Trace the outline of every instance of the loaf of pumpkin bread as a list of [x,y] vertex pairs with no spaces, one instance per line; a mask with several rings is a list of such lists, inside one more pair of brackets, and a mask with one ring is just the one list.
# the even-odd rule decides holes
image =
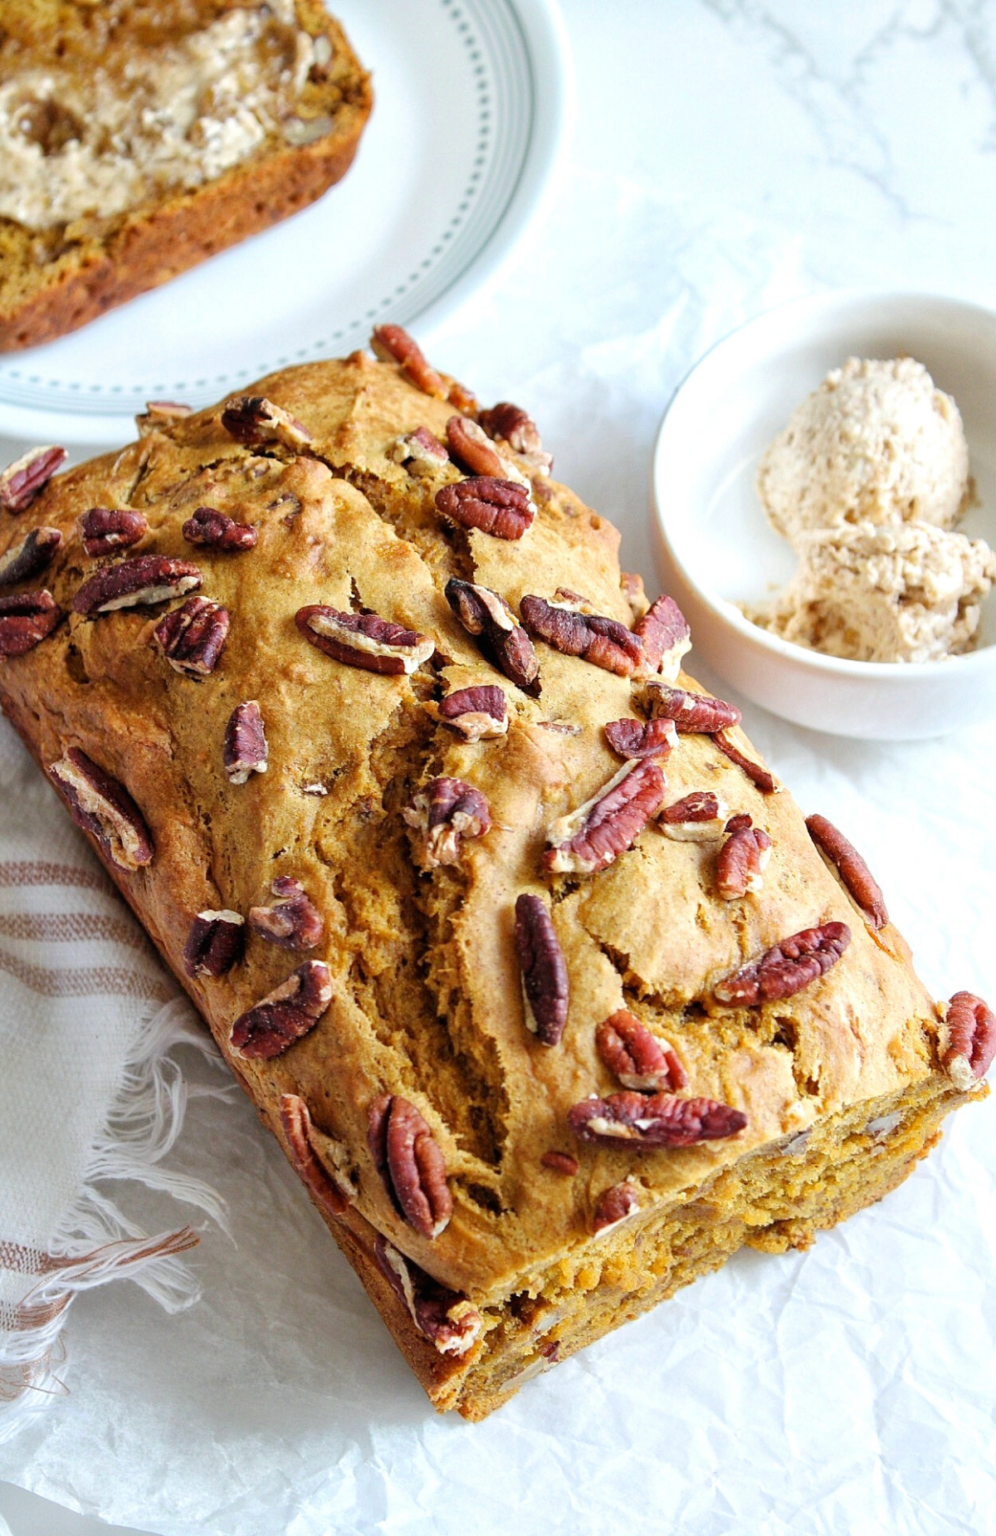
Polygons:
[[341,28],[315,0],[33,0],[4,0],[0,8],[0,351],[28,347],[65,333],[309,204],[346,173],[371,109],[370,81]]
[[996,1045],[996,1017],[968,992],[939,1005],[926,994],[863,858],[823,816],[804,817],[740,731],[737,709],[705,694],[681,670],[690,635],[677,607],[618,569],[616,529],[555,480],[532,419],[508,402],[484,411],[463,387],[433,369],[406,333],[388,325],[375,334],[376,353],[279,372],[211,410],[152,407],[133,445],[60,475],[60,451],[41,448],[0,474],[0,694],[4,709],[205,1020],[264,1122],[278,1139],[436,1407],[483,1418],[529,1378],[713,1269],[744,1244],[777,1254],[891,1191],[936,1141],[944,1114],[975,1097]]

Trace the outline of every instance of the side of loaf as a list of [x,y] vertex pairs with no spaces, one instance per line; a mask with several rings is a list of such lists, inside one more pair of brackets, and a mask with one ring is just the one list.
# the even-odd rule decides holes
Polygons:
[[433,369],[402,330],[380,328],[377,354],[290,369],[211,410],[150,409],[136,444],[60,475],[58,451],[41,449],[0,476],[0,702],[206,1021],[261,1117],[282,1145],[436,1407],[482,1418],[532,1376],[719,1265],[743,1244],[774,1252],[797,1246],[895,1187],[936,1140],[944,1113],[976,1096],[996,1045],[996,1017],[970,993],[938,1005],[924,992],[865,861],[824,817],[805,819],[739,730],[739,713],[679,670],[691,638],[676,606],[618,568],[618,532],[556,480],[531,418],[507,402],[483,411],[466,389]]
[[157,0],[110,0],[98,7],[71,0],[19,0],[0,15],[0,351],[21,349],[55,338],[307,206],[343,176],[352,162],[372,104],[370,81],[340,26],[316,0],[186,0],[180,7]]

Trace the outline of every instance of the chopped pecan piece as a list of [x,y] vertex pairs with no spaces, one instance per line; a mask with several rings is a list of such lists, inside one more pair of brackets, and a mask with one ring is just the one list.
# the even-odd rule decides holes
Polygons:
[[101,569],[81,585],[73,600],[73,611],[82,614],[102,613],[141,604],[156,605],[193,590],[200,585],[202,578],[199,568],[192,563],[157,555],[136,556]]
[[947,1007],[945,1023],[946,1031],[946,1047],[942,1056],[942,1066],[957,1088],[966,1093],[985,1075],[996,1053],[996,1015],[979,996],[966,991],[961,991],[953,995]]
[[24,655],[55,630],[63,615],[48,590],[41,589],[0,599],[0,657],[14,657]]
[[234,1021],[230,1042],[233,1049],[246,1059],[270,1059],[282,1054],[313,1028],[328,1008],[332,995],[331,974],[322,961],[311,960],[303,963],[280,985]]
[[591,1224],[592,1236],[604,1236],[640,1209],[640,1203],[637,1188],[632,1180],[628,1179],[603,1191],[596,1203]]
[[67,450],[58,446],[46,446],[33,449],[6,467],[0,474],[0,509],[15,514],[23,512],[61,467],[67,458]]
[[850,942],[851,932],[846,924],[832,921],[790,936],[716,985],[712,992],[717,1002],[730,1006],[756,1006],[791,996],[819,978],[839,960]]
[[244,920],[240,914],[227,909],[202,911],[192,920],[183,955],[185,973],[191,977],[203,976],[218,978],[227,972],[242,956],[244,948]]
[[262,715],[257,701],[247,701],[237,705],[227,722],[223,747],[223,763],[226,774],[232,784],[239,785],[246,783],[251,773],[266,773],[268,764],[268,749]]
[[454,577],[446,583],[445,595],[452,609],[468,633],[481,638],[483,649],[501,672],[524,691],[534,697],[540,694],[539,664],[531,642],[524,629],[518,624],[510,607],[500,595],[489,588],[464,581]]
[[552,824],[546,837],[551,846],[543,855],[543,867],[550,874],[572,873],[589,874],[607,867],[622,853],[631,848],[637,837],[661,805],[666,789],[666,780],[660,767],[650,758],[628,763],[590,800]]
[[11,585],[38,574],[49,565],[62,541],[60,530],[48,527],[35,527],[22,539],[10,547],[0,559],[0,586]]
[[621,623],[605,616],[583,612],[569,603],[548,601],[531,593],[521,599],[520,608],[523,623],[530,634],[542,639],[563,654],[578,657],[620,676],[631,676],[642,657],[642,647],[637,637]]
[[751,826],[751,817],[734,817],[727,825],[729,835],[720,850],[717,861],[717,890],[724,901],[739,899],[762,888],[764,870],[770,857],[772,840],[765,830]]
[[249,925],[260,937],[286,949],[306,951],[315,947],[321,942],[325,930],[321,914],[297,880],[287,876],[280,876],[273,880],[270,891],[279,899],[271,904],[251,907],[249,914]]
[[665,718],[653,719],[646,723],[630,718],[607,722],[604,728],[606,737],[613,750],[623,757],[630,759],[667,756],[677,744],[677,732],[673,721]]
[[627,1089],[656,1092],[682,1090],[687,1082],[685,1071],[673,1049],[659,1040],[628,1010],[619,1010],[599,1025],[596,1031],[596,1045],[600,1059]]
[[542,1044],[552,1046],[559,1042],[566,1024],[569,1001],[569,988],[566,961],[547,906],[539,895],[524,893],[517,898],[515,906],[515,940],[522,978],[526,1025]]
[[841,832],[824,816],[815,814],[806,818],[806,826],[814,843],[835,867],[847,890],[870,926],[876,930],[881,929],[889,920],[883,894],[862,857]]
[[374,1248],[376,1262],[395,1293],[406,1307],[416,1327],[440,1353],[462,1356],[472,1348],[484,1325],[479,1313],[465,1296],[442,1285],[390,1244],[382,1235],[378,1234]]
[[332,1217],[339,1217],[349,1208],[349,1198],[318,1157],[312,1143],[312,1119],[306,1103],[298,1094],[284,1093],[280,1101],[280,1118],[293,1165],[321,1209]]
[[430,366],[416,341],[408,332],[398,325],[386,324],[375,327],[371,339],[371,346],[375,356],[382,361],[398,363],[402,366],[413,384],[424,393],[440,400],[447,399],[447,388],[440,374]]
[[339,611],[326,605],[319,604],[302,607],[295,616],[298,628],[309,642],[327,655],[344,664],[385,675],[412,674],[434,654],[435,641],[372,613],[357,614]]
[[252,447],[268,442],[278,442],[289,448],[298,448],[311,441],[311,434],[303,424],[285,410],[262,396],[234,396],[226,402],[221,415],[221,425],[228,434],[242,445]]
[[194,596],[163,617],[153,632],[153,639],[171,666],[182,675],[198,678],[211,674],[219,660],[227,638],[230,622],[228,611],[219,604],[201,596]]
[[778,787],[772,774],[758,762],[749,758],[720,730],[713,737],[715,745],[727,758],[740,768],[762,793],[775,793]]
[[439,717],[471,743],[487,738],[499,737],[507,733],[508,723],[505,691],[496,685],[479,685],[455,691],[444,698],[439,704]]
[[426,428],[421,425],[411,433],[399,436],[387,447],[386,454],[388,459],[405,467],[411,475],[418,476],[433,473],[451,460],[445,445]]
[[440,512],[458,525],[510,541],[521,539],[531,526],[535,516],[535,507],[526,488],[513,480],[488,476],[475,476],[443,486],[436,494],[435,503]]
[[548,1150],[540,1160],[542,1165],[556,1172],[573,1177],[578,1172],[579,1166],[578,1160],[570,1154],[557,1150]]
[[69,748],[61,759],[50,765],[49,773],[66,802],[74,822],[96,839],[107,858],[119,868],[131,872],[152,863],[154,851],[152,835],[135,801],[124,787],[79,748]]
[[148,529],[147,519],[141,512],[131,509],[94,507],[85,512],[80,519],[80,531],[85,552],[89,557],[98,557],[135,544],[145,535]]
[[182,533],[185,540],[195,545],[207,546],[225,552],[239,552],[253,549],[258,541],[258,531],[256,527],[233,519],[217,509],[202,505],[182,526]]
[[477,839],[486,834],[492,825],[488,801],[479,790],[463,781],[445,776],[429,780],[402,811],[405,822],[419,833],[420,861],[428,869],[459,863],[463,839]]
[[452,1214],[453,1202],[447,1181],[445,1160],[426,1121],[416,1107],[404,1098],[394,1095],[381,1095],[369,1107],[368,1144],[375,1163],[394,1205],[414,1229],[425,1238],[434,1239],[446,1228]]
[[185,404],[168,401],[151,401],[146,403],[146,413],[135,416],[136,426],[140,437],[144,438],[157,430],[165,430],[191,415],[193,408]]
[[477,423],[460,415],[454,415],[446,422],[446,434],[450,455],[468,475],[498,478],[514,478],[508,474],[508,462],[493,446],[487,435]]
[[673,683],[679,674],[682,658],[691,648],[690,628],[684,616],[671,597],[665,595],[658,597],[633,628],[642,643],[643,657],[635,675],[644,678],[660,673],[667,682]]
[[620,575],[620,587],[635,618],[640,618],[647,610],[647,606],[643,578],[637,573],[622,571]]
[[673,840],[703,842],[712,840],[722,835],[727,821],[728,806],[712,791],[694,791],[664,808],[659,815],[658,824],[663,832]]
[[684,1147],[701,1141],[723,1139],[736,1134],[747,1125],[747,1116],[729,1106],[706,1098],[681,1098],[666,1094],[646,1095],[627,1090],[601,1099],[592,1097],[574,1106],[568,1113],[568,1124],[581,1141],[615,1145],[625,1144],[648,1147]]
[[643,683],[641,699],[652,718],[668,718],[674,720],[678,733],[693,733],[712,734],[740,721],[741,715],[737,708],[719,699],[678,688],[653,678]]

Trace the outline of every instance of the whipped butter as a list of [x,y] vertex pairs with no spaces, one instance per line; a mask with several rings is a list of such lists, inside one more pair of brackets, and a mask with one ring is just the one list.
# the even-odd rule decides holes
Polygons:
[[30,68],[0,85],[0,215],[38,232],[88,216],[113,217],[169,190],[197,188],[244,160],[276,132],[297,143],[306,124],[292,114],[316,55],[314,41],[295,25],[294,0],[270,0],[264,7],[232,10],[202,30],[155,49],[133,50],[90,72]]

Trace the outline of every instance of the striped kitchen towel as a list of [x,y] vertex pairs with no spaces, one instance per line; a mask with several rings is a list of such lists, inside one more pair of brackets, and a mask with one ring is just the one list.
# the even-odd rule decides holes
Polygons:
[[0,1440],[7,1439],[65,1388],[63,1329],[70,1301],[80,1291],[119,1277],[133,1279],[170,1311],[189,1305],[197,1296],[194,1278],[178,1256],[198,1241],[191,1225],[149,1235],[127,1218],[112,1198],[113,1182],[136,1178],[224,1221],[220,1201],[204,1183],[170,1172],[160,1161],[179,1135],[189,1091],[172,1053],[180,1044],[216,1057],[211,1038],[156,958],[144,935],[7,722],[0,719]]

